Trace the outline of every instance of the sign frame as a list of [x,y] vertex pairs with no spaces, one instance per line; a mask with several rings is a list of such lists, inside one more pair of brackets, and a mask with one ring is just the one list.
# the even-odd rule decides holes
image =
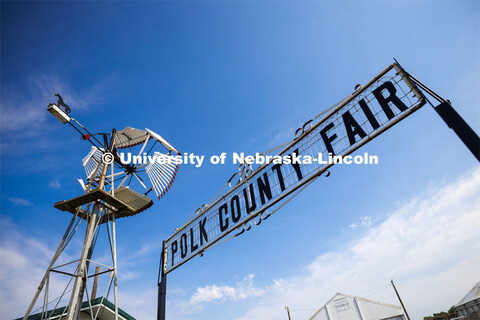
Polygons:
[[[165,275],[179,267],[197,255],[203,255],[204,251],[217,244],[228,235],[237,230],[241,231],[235,235],[238,235],[250,229],[252,220],[259,217],[258,223],[254,221],[257,226],[263,220],[269,217],[267,210],[278,204],[280,206],[288,201],[286,198],[290,196],[295,197],[294,193],[307,185],[329,170],[336,163],[329,163],[324,166],[314,170],[315,172],[308,175],[298,180],[298,184],[293,185],[288,189],[284,189],[276,196],[265,203],[252,213],[247,215],[243,220],[242,218],[234,225],[224,230],[215,238],[211,240],[206,239],[205,245],[201,244],[196,251],[191,253],[177,263],[173,264],[174,253],[172,252],[173,258],[169,256],[169,246],[173,239],[177,237],[180,241],[179,234],[183,235],[188,232],[188,228],[202,217],[206,216],[210,209],[213,208],[230,195],[241,187],[246,185],[252,189],[249,179],[253,179],[263,170],[272,165],[272,163],[266,163],[249,172],[245,166],[243,173],[248,173],[248,175],[240,178],[238,183],[208,206],[202,206],[196,213],[194,217],[175,230],[175,233],[164,241],[162,256],[162,275]],[[376,128],[366,136],[348,147],[342,152],[337,155],[342,156],[346,156],[354,152],[422,107],[426,102],[424,95],[410,79],[408,75],[399,64],[393,63],[386,68],[364,86],[355,91],[352,95],[333,108],[315,124],[311,124],[309,129],[305,130],[306,125],[312,123],[313,120],[309,120],[301,129],[302,133],[285,146],[277,155],[285,155],[288,151],[298,144],[316,129],[327,121],[339,111],[371,87],[389,72],[393,69],[396,73],[410,90],[407,94],[413,93],[418,102],[402,111],[398,114],[388,119],[386,123]],[[190,229],[191,241],[193,246],[193,236],[192,229]],[[199,236],[198,240],[202,240],[201,230],[198,230]],[[172,266],[168,267],[169,261],[172,261]],[[177,250],[180,245],[177,241]],[[268,214],[263,218],[264,212]],[[382,85],[389,81],[385,81]]]

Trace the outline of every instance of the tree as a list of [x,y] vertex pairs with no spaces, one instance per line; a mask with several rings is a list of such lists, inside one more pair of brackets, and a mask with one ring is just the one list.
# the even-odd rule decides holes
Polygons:
[[455,314],[454,306],[453,306],[448,309],[448,312],[446,312],[442,311],[438,313],[434,313],[433,316],[428,316],[424,317],[424,320],[449,320],[456,317],[456,312]]

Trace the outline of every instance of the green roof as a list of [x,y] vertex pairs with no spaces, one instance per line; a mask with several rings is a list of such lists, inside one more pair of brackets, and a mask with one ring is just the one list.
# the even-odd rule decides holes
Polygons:
[[[102,297],[100,297],[95,299],[91,300],[91,307],[98,307],[100,304],[114,313],[115,305],[106,299],[102,301]],[[65,312],[66,307],[62,307],[60,308],[54,309],[52,314],[52,310],[47,311],[49,316],[52,317],[58,316]],[[136,320],[136,319],[124,311],[122,309],[118,308],[119,315],[128,320]],[[40,320],[45,318],[42,318],[42,313],[39,313],[31,315],[26,319],[31,320]],[[85,309],[89,307],[88,300],[82,303],[81,310]],[[24,318],[22,317],[14,320],[21,320]]]

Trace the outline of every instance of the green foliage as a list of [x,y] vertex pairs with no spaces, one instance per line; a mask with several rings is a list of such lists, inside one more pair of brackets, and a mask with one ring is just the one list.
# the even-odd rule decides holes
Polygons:
[[454,306],[453,306],[448,309],[448,312],[446,312],[442,311],[438,313],[434,313],[433,316],[428,316],[424,317],[424,320],[449,320],[456,317],[455,316]]

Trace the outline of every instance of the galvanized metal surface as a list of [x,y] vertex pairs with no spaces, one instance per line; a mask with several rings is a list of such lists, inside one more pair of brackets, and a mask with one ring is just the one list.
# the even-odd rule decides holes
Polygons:
[[137,129],[130,127],[128,127],[116,133],[114,141],[115,146],[122,149],[132,147],[143,143],[152,137],[145,131]]
[[381,320],[385,319],[394,320],[405,320],[401,307],[369,299],[354,296],[338,292],[308,320]]
[[[153,205],[153,200],[144,195],[139,193],[132,189],[128,188],[124,186],[120,186],[119,188],[115,189],[114,198],[118,200],[126,205],[134,211],[132,215],[137,214],[147,209]],[[125,217],[126,215],[119,214],[115,214],[115,218]]]

